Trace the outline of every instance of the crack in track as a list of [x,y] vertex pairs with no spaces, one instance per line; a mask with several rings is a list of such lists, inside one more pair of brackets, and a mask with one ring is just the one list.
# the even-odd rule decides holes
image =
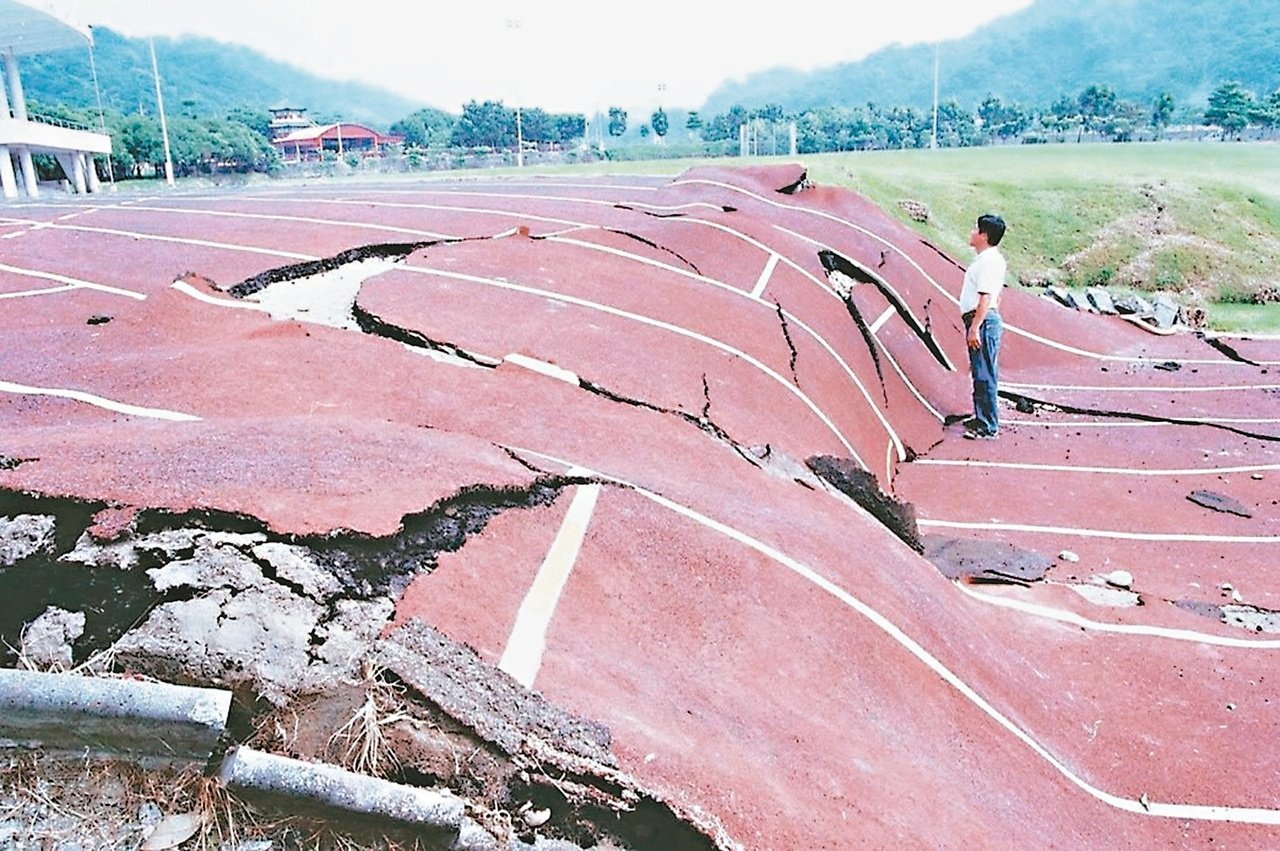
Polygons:
[[334,271],[343,266],[369,259],[402,259],[417,250],[434,245],[463,240],[429,240],[409,243],[383,243],[360,246],[340,252],[332,257],[274,268],[247,279],[231,287],[226,291],[234,298],[242,299],[259,292],[272,284],[303,278]]
[[1137,421],[1212,428],[1234,433],[1244,437],[1271,442],[1280,442],[1280,435],[1270,435],[1251,431],[1222,423],[1207,422],[1135,412],[1117,411],[1082,407],[1039,399],[1010,391],[1000,389],[999,396],[1015,403],[1019,411],[1030,412],[1037,408],[1060,411],[1065,413],[1109,418],[1138,420]]
[[922,342],[937,362],[949,371],[954,371],[954,367],[950,362],[933,336],[929,325],[921,326],[907,306],[888,285],[882,278],[835,252],[823,249],[819,254],[819,259],[824,269],[830,272],[838,271],[854,280],[875,286],[888,303]]
[[785,313],[779,301],[775,298],[774,303],[784,339],[788,347],[790,354],[789,368],[794,382],[798,388],[800,385],[796,368],[798,354],[792,338],[789,331],[789,327]]
[[642,400],[620,394],[610,390],[585,378],[579,377],[579,387],[613,401],[666,415],[673,416],[693,425],[731,447],[738,454],[754,466],[759,467],[757,459],[721,427],[709,418],[710,403],[709,388],[705,374],[703,374],[704,406],[699,417],[685,411],[667,408]]
[[883,371],[876,340],[869,327],[866,323],[855,303],[851,293],[843,297],[847,311],[858,328],[872,358],[886,406],[887,407],[889,403]]
[[605,228],[606,232],[613,233],[637,241],[654,249],[669,254],[677,259],[696,274],[701,276],[703,274],[694,263],[673,250],[632,232]]
[[1231,360],[1237,362],[1260,367],[1260,364],[1241,355],[1236,349],[1217,337],[1212,337],[1202,332],[1196,331],[1195,336]]

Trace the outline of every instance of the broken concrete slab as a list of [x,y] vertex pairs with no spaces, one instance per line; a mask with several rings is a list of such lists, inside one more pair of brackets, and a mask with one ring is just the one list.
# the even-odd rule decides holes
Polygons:
[[1086,290],[1086,299],[1091,306],[1100,313],[1107,315],[1115,315],[1117,311],[1115,303],[1110,294],[1107,290],[1097,287],[1093,287]]
[[421,621],[411,620],[378,643],[375,660],[463,725],[474,730],[479,737],[500,747],[508,756],[523,753],[531,741],[614,768],[617,762],[610,751],[611,734],[606,726],[573,715],[547,702],[540,694],[525,688],[504,672],[484,662],[471,648],[461,645]]
[[29,664],[40,670],[69,670],[73,665],[72,645],[84,633],[86,618],[82,612],[71,612],[51,605],[23,630],[20,657]]
[[1081,307],[1072,293],[1063,287],[1051,285],[1045,288],[1044,296],[1064,306],[1074,309],[1078,309]]
[[21,514],[8,517],[0,517],[0,568],[12,565],[38,552],[51,550],[54,541],[56,519],[51,515]]
[[1192,502],[1214,511],[1231,514],[1251,519],[1254,513],[1235,499],[1213,491],[1205,490],[1193,490],[1186,498]]
[[1181,312],[1179,305],[1167,296],[1160,294],[1154,298],[1152,314],[1156,327],[1163,329],[1172,328],[1178,321]]
[[207,688],[195,688],[134,679],[106,679],[0,668],[0,740],[11,744],[112,755],[203,761],[209,758],[225,730],[231,699],[230,692]]

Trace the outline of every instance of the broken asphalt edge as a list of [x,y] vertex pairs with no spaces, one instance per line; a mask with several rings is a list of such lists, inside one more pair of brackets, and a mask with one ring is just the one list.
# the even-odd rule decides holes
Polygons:
[[[133,760],[143,766],[181,761],[206,762],[215,758],[227,724],[233,693],[220,689],[191,687],[146,680],[100,678],[69,673],[50,673],[17,669],[0,669],[0,747],[39,748]],[[223,784],[247,797],[261,798],[312,809],[336,811],[415,829],[429,829],[452,834],[455,849],[495,847],[493,838],[479,842],[482,831],[465,814],[465,801],[451,794],[391,782],[321,763],[311,763],[235,746],[223,756],[218,776]]]

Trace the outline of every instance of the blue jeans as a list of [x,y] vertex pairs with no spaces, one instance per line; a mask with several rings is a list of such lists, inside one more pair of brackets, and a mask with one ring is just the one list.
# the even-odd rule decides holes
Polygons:
[[[1002,321],[997,311],[991,309],[986,315],[979,330],[980,348],[968,350],[973,385],[973,410],[977,424],[974,430],[982,434],[995,435],[999,430],[998,409],[998,383],[999,373],[997,360],[1002,336]],[[965,322],[967,332],[973,317],[968,317]]]

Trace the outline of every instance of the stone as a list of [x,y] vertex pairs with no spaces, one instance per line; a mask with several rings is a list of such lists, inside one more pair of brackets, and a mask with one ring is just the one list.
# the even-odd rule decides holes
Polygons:
[[69,670],[73,665],[73,643],[84,633],[86,618],[82,612],[71,612],[52,605],[25,627],[22,633],[21,657],[39,669]]
[[1062,550],[1058,556],[1059,560],[1066,562],[1073,563],[1079,562],[1080,558],[1077,554],[1069,550]]
[[1045,289],[1045,295],[1049,298],[1067,307],[1074,309],[1079,309],[1079,305],[1075,298],[1069,291],[1062,287],[1058,286],[1050,286]]
[[1158,295],[1155,299],[1153,305],[1153,314],[1156,326],[1163,329],[1171,328],[1177,323],[1180,313],[1180,306],[1171,299],[1163,295]]
[[1133,578],[1130,572],[1123,570],[1116,570],[1108,574],[1104,577],[1104,581],[1109,585],[1114,587],[1127,589],[1132,587]]
[[1086,290],[1086,299],[1091,306],[1100,313],[1109,315],[1113,315],[1117,313],[1116,305],[1109,292],[1102,288],[1094,287]]

